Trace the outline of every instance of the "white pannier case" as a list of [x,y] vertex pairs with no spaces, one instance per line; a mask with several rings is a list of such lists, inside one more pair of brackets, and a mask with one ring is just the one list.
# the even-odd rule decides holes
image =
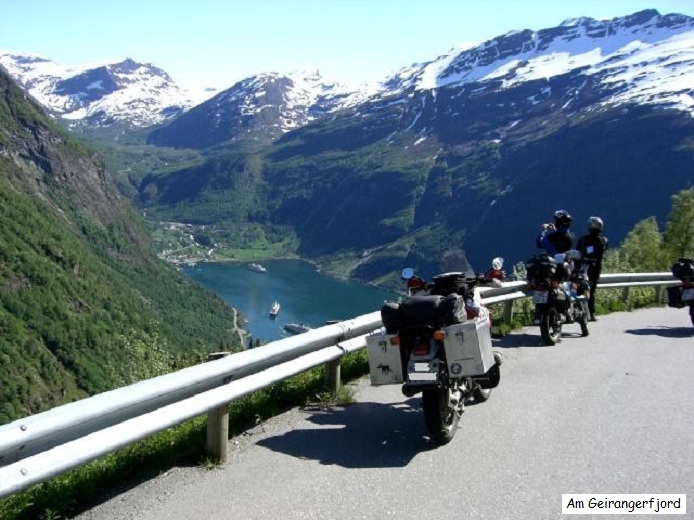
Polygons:
[[374,386],[403,383],[404,379],[399,345],[391,345],[390,340],[395,334],[377,333],[366,337],[371,383]]
[[486,374],[495,362],[492,347],[490,326],[486,309],[482,309],[483,311],[478,318],[459,324],[451,325],[445,328],[446,335],[444,339],[444,344],[450,377],[457,378],[457,377],[478,376]]

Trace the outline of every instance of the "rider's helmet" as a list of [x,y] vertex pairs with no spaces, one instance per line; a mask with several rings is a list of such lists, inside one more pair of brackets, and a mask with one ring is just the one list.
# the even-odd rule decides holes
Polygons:
[[569,213],[565,210],[557,210],[554,215],[554,222],[556,228],[566,228],[570,227],[572,222],[572,218]]
[[596,229],[594,230],[602,231],[603,227],[603,222],[601,218],[596,216],[592,216],[588,219],[587,226],[588,224],[588,229],[591,230]]

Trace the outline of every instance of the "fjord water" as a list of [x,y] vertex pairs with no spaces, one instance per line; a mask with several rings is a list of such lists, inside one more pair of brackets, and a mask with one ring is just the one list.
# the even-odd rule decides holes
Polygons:
[[[299,260],[275,260],[262,263],[267,269],[267,273],[258,273],[248,269],[247,264],[207,262],[184,268],[184,274],[217,294],[241,312],[248,323],[243,327],[252,335],[253,341],[258,339],[265,343],[286,337],[288,333],[282,329],[284,323],[302,323],[314,328],[320,327],[330,320],[344,320],[379,310],[384,301],[398,299],[398,294],[359,284],[348,282],[322,274],[310,263]],[[279,314],[275,320],[270,319],[269,310],[275,299],[282,305]]]

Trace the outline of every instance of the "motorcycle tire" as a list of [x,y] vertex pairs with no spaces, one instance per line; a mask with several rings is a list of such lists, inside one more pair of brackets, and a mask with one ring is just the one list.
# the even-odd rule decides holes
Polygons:
[[690,304],[689,308],[689,312],[693,327],[694,325],[694,304]]
[[492,389],[490,388],[486,389],[476,385],[473,390],[472,395],[475,401],[479,403],[487,401],[490,398]]
[[553,346],[560,341],[562,329],[562,325],[561,316],[558,310],[553,306],[549,306],[546,311],[542,314],[540,324],[541,336],[543,341],[546,345]]
[[423,390],[422,395],[422,404],[427,431],[432,438],[437,444],[442,445],[449,443],[453,438],[457,430],[460,414],[456,408],[450,404],[449,395],[450,389],[443,387],[428,389]]

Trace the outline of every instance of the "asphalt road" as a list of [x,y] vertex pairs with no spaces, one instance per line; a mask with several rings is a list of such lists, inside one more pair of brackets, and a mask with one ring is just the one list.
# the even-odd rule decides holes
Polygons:
[[81,520],[306,519],[561,519],[561,494],[686,493],[691,501],[687,518],[694,518],[694,331],[686,311],[666,308],[612,314],[590,324],[590,337],[580,338],[578,325],[565,326],[563,341],[554,347],[540,346],[539,328],[529,327],[493,343],[503,353],[502,380],[487,403],[467,406],[455,439],[447,446],[437,447],[427,438],[418,397],[404,398],[397,386],[371,387],[366,378],[353,385],[357,403],[332,409],[295,409],[231,441],[229,464],[218,469],[179,468],[120,493],[80,516]]

